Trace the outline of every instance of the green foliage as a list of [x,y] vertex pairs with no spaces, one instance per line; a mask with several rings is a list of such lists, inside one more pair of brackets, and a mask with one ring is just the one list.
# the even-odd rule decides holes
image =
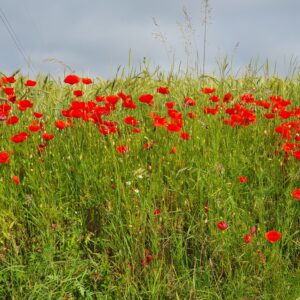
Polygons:
[[[262,117],[263,109],[257,111],[257,122],[246,127],[230,127],[222,124],[224,115],[205,115],[203,108],[210,105],[209,97],[200,93],[202,87],[215,87],[219,96],[231,91],[237,103],[240,95],[251,92],[257,100],[267,99],[272,95],[279,95],[285,99],[290,99],[295,107],[299,105],[300,86],[298,81],[284,80],[275,77],[263,78],[247,75],[239,79],[229,77],[218,80],[210,76],[180,78],[177,74],[162,75],[143,70],[138,74],[132,74],[128,77],[120,76],[111,81],[98,80],[91,86],[80,86],[84,92],[84,101],[93,100],[96,95],[116,94],[121,91],[131,95],[135,103],[141,94],[154,93],[158,112],[163,116],[165,99],[176,102],[176,108],[183,113],[185,130],[190,133],[190,140],[186,141],[162,128],[153,128],[149,113],[155,109],[139,103],[138,110],[126,111],[118,106],[108,120],[119,121],[120,134],[103,136],[93,123],[74,119],[74,126],[60,131],[54,127],[54,120],[62,119],[61,110],[68,108],[73,98],[72,88],[40,75],[37,87],[30,89],[24,88],[25,79],[19,74],[15,85],[16,93],[34,102],[34,110],[44,113],[46,131],[56,135],[43,153],[39,153],[37,145],[42,142],[39,134],[33,134],[25,143],[13,144],[10,140],[11,136],[22,131],[34,121],[32,110],[23,112],[18,124],[8,127],[2,121],[1,150],[15,150],[8,165],[0,164],[0,299],[295,299],[300,296],[300,265],[299,202],[291,198],[291,190],[300,187],[298,160],[291,160],[285,165],[282,154],[274,155],[279,137],[274,130],[281,120],[267,120]],[[133,135],[122,119],[133,114],[141,123],[142,133]],[[265,231],[276,229],[282,233],[282,239],[273,245],[264,238]],[[250,244],[245,244],[243,237],[255,224],[257,231]],[[184,108],[183,101],[187,96],[197,100],[197,107]],[[130,150],[124,157],[116,151],[116,146],[128,143]],[[171,92],[168,96],[156,94],[156,87],[168,85]],[[227,230],[221,232],[215,224],[224,219],[230,225]],[[152,140],[156,142],[150,150],[144,150],[143,144]],[[191,110],[198,116],[195,120],[188,119],[186,115]],[[19,175],[20,185],[13,185],[11,177]],[[245,185],[238,181],[239,176],[245,176],[249,179]],[[169,153],[174,145],[178,149],[175,155]],[[154,215],[155,208],[160,208],[161,214]],[[15,106],[13,114],[21,115]],[[153,259],[147,262],[149,254]]]

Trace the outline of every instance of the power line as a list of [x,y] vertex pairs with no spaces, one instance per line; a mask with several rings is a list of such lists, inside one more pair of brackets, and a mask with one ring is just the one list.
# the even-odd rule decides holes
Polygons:
[[[32,72],[35,74],[36,74],[35,70],[33,70],[33,68],[35,69],[33,64],[27,57],[25,53],[24,47],[23,47],[21,42],[15,32],[9,21],[6,16],[3,10],[0,7],[0,18],[8,32],[16,47]],[[32,64],[32,68],[31,66]]]

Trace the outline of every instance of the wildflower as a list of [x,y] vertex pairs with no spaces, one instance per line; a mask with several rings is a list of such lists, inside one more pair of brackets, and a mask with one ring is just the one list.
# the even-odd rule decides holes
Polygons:
[[7,151],[4,151],[0,152],[0,164],[8,164],[10,158],[9,157],[9,153]]
[[296,160],[300,160],[300,151],[299,150],[295,150],[293,154]]
[[184,107],[189,106],[195,106],[196,104],[196,100],[195,100],[191,98],[185,98],[184,101]]
[[128,147],[126,145],[122,145],[117,147],[117,151],[122,155],[125,155],[128,151]]
[[43,117],[43,114],[38,112],[34,112],[34,116],[37,118],[39,118]]
[[19,185],[20,181],[19,183],[19,177],[17,176],[13,176],[13,178],[12,178],[15,184],[18,185]]
[[218,107],[219,107],[217,104],[214,108],[204,107],[204,110],[203,110],[205,114],[209,114],[216,115],[218,111]]
[[228,229],[229,226],[228,225],[225,221],[219,221],[221,222],[217,223],[217,227],[221,230],[224,230]]
[[229,103],[230,100],[234,99],[234,96],[230,93],[226,93],[223,98],[223,102],[228,103]]
[[153,95],[149,94],[143,94],[145,95],[141,95],[139,98],[139,100],[140,102],[148,104],[150,106],[154,105],[153,104]]
[[62,120],[56,120],[54,124],[56,125],[54,126],[61,130],[67,127],[68,125],[68,123],[66,121]]
[[166,102],[165,105],[168,109],[173,109],[175,105],[175,103],[173,102]]
[[31,132],[36,132],[41,130],[41,127],[38,125],[36,125],[32,124],[34,125],[29,125],[28,128]]
[[170,123],[172,124],[168,124],[166,128],[168,130],[166,131],[179,132],[181,130],[181,126],[180,126],[176,124]]
[[14,83],[16,81],[14,77],[15,76],[9,76],[11,77],[7,77],[5,78],[8,83]]
[[25,86],[29,87],[33,87],[38,83],[35,81],[31,80],[27,80],[25,84]]
[[214,88],[204,88],[200,91],[205,94],[210,94],[215,92],[217,90]]
[[7,96],[15,94],[14,93],[14,88],[3,88],[3,91]]
[[46,133],[45,132],[42,136],[43,139],[47,141],[54,139],[54,135]]
[[133,128],[132,131],[134,133],[139,133],[143,130],[140,128]]
[[265,113],[264,116],[265,118],[270,119],[274,119],[275,118],[275,114],[273,113]]
[[241,183],[246,183],[248,181],[247,177],[243,176],[241,176],[240,175],[239,180]]
[[157,116],[158,115],[154,115],[153,118],[154,121],[152,125],[155,127],[162,127],[166,125],[168,121],[167,120],[166,118]]
[[129,125],[136,126],[139,124],[139,121],[134,118],[135,117],[129,116],[124,118],[124,122]]
[[73,94],[75,97],[79,97],[83,96],[83,91],[81,90],[75,90],[74,89]]
[[274,243],[281,239],[282,235],[280,232],[273,230],[270,231],[265,234],[265,235],[266,238],[269,242]]
[[19,120],[20,119],[16,116],[12,116],[6,120],[6,124],[8,125],[12,125],[17,123]]
[[180,135],[181,138],[185,140],[189,140],[189,134],[186,132],[181,132]]
[[33,104],[31,101],[27,100],[21,100],[19,101],[18,102],[18,107],[20,111],[24,111],[28,109],[28,108],[32,108]]
[[86,85],[92,84],[93,82],[91,78],[85,77],[83,78],[82,79],[82,83]]
[[300,201],[300,189],[295,189],[291,194],[292,197],[297,200]]
[[0,114],[0,121],[6,121],[8,116],[8,113],[2,113],[4,114]]
[[214,95],[209,98],[212,102],[219,102],[220,100],[220,98],[218,96]]
[[194,119],[196,118],[196,114],[195,113],[190,112],[186,114],[189,116],[188,117],[193,120]]
[[80,78],[77,76],[72,74],[67,76],[66,76],[64,80],[64,83],[66,83],[71,85],[76,84],[80,82]]
[[14,135],[11,139],[12,142],[17,143],[21,143],[27,139],[30,135],[29,134],[25,132],[21,132],[21,133]]
[[161,211],[159,208],[156,208],[153,213],[155,214],[153,215],[160,215]]
[[157,92],[161,94],[169,94],[170,92],[168,87],[160,86],[161,87],[157,88]]
[[246,244],[249,244],[251,242],[251,238],[250,234],[245,234],[244,236],[244,240]]
[[172,153],[170,154],[175,154],[177,151],[176,147],[173,147],[170,152]]

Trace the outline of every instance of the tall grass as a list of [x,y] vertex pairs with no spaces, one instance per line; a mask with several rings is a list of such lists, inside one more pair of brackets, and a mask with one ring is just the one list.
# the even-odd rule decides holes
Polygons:
[[[73,88],[40,75],[36,87],[29,89],[24,87],[25,78],[18,74],[15,86],[17,98],[25,94],[34,104],[33,110],[44,113],[45,131],[56,134],[43,153],[39,153],[37,145],[42,142],[39,134],[34,133],[22,144],[13,144],[10,140],[11,136],[27,129],[34,119],[31,109],[21,113],[14,104],[11,113],[20,116],[20,122],[10,127],[1,122],[1,151],[11,151],[10,164],[0,166],[0,294],[2,299],[295,299],[300,296],[299,257],[300,253],[299,224],[299,202],[291,197],[291,191],[300,186],[297,160],[291,158],[286,164],[281,148],[278,155],[274,154],[280,139],[274,128],[282,122],[280,118],[265,120],[262,108],[256,108],[257,122],[246,127],[232,127],[221,124],[226,114],[220,111],[216,116],[203,114],[204,107],[211,106],[209,96],[199,92],[202,87],[215,87],[220,98],[229,91],[235,96],[233,103],[237,103],[241,94],[252,93],[255,99],[267,99],[273,94],[292,101],[292,106],[299,106],[300,85],[298,80],[260,77],[248,73],[241,78],[225,77],[218,79],[209,76],[181,77],[177,74],[150,73],[147,68],[126,77],[123,72],[113,80],[96,80],[92,86],[76,86],[85,92],[81,101],[94,101],[96,95],[115,95],[121,91],[132,96],[138,107],[132,111],[121,108],[120,103],[107,119],[119,122],[120,134],[101,135],[95,124],[74,118],[74,126],[60,131],[55,128],[54,121],[62,118],[61,111],[68,108],[73,98]],[[190,140],[185,141],[176,134],[159,127],[154,128],[149,113],[154,110],[159,115],[165,115],[165,101],[174,101],[176,109],[184,114],[184,131],[190,132]],[[140,121],[141,133],[135,135],[122,119],[130,114]],[[273,245],[266,240],[265,232],[272,229],[282,232],[282,239]],[[154,94],[154,106],[148,106],[138,101],[139,96],[148,93]],[[245,244],[243,237],[253,225],[258,228],[250,244]],[[184,107],[183,101],[187,96],[197,100],[197,107]],[[162,95],[155,92],[158,86],[169,86],[171,95]],[[227,230],[221,232],[215,224],[224,219],[230,225]],[[124,155],[117,153],[116,146],[127,144],[130,151]],[[15,185],[12,180],[13,175],[19,175],[21,185]],[[187,117],[187,112],[194,112],[197,116],[194,121]],[[155,144],[146,151],[143,145],[154,140]],[[244,184],[238,181],[239,176],[246,176],[249,181]],[[175,154],[169,153],[174,146],[178,149]],[[158,207],[161,213],[153,214]]]

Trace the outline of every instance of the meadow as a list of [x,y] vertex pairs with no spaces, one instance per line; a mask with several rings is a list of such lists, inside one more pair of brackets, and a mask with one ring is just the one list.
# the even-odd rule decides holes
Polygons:
[[125,76],[121,74],[110,80],[68,74],[60,80],[43,75],[31,79],[18,73],[13,76],[1,74],[0,105],[0,299],[284,299],[297,299],[300,295],[300,98],[300,79],[282,79],[276,76],[264,77],[246,74],[240,77],[186,76],[142,70]]

